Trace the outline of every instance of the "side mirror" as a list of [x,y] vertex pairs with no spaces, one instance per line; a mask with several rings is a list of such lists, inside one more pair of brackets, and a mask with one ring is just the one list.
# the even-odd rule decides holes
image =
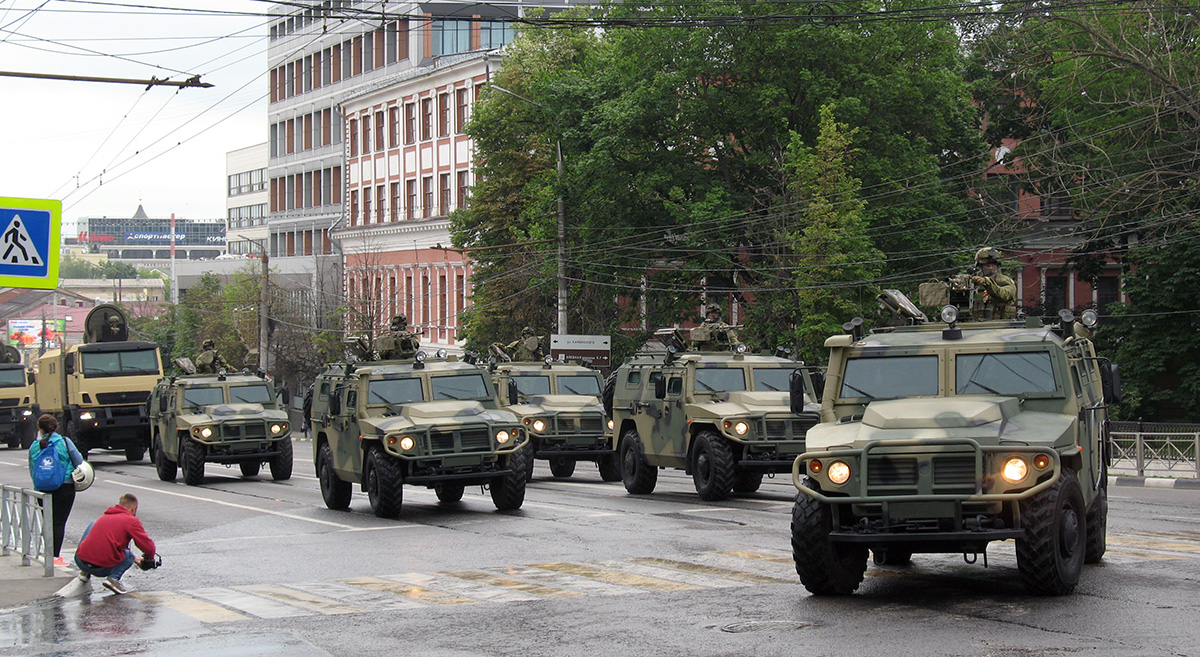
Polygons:
[[63,365],[64,367],[64,372],[69,375],[75,373],[75,353],[70,353],[65,356]]
[[341,390],[335,390],[334,393],[329,396],[329,413],[332,415],[339,415],[341,412]]
[[30,385],[34,385],[36,381],[35,374],[31,371],[27,371],[27,383]]
[[519,393],[517,383],[515,380],[510,378],[507,381],[506,391],[509,405],[514,405],[518,403]]
[[657,378],[654,383],[654,394],[656,399],[663,400],[666,396],[666,387],[667,383],[665,375]]
[[1103,395],[1106,402],[1112,404],[1120,404],[1123,397],[1121,387],[1121,379],[1119,369],[1119,365],[1115,363],[1107,362],[1101,366],[1101,378]]
[[815,401],[820,402],[823,398],[823,393],[825,385],[825,376],[823,372],[815,370],[811,370],[810,373],[810,377],[814,390],[814,395]]
[[280,404],[285,407],[289,405],[291,401],[291,395],[290,390],[286,388],[279,389],[279,391],[277,396]]
[[805,398],[804,371],[796,369],[789,375],[789,404],[791,413],[797,415],[804,412]]

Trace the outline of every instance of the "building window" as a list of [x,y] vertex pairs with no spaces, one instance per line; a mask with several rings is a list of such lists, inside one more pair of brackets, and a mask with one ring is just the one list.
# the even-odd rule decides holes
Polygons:
[[375,152],[382,152],[385,147],[384,141],[385,139],[385,125],[384,120],[385,114],[381,111],[375,112]]
[[376,223],[384,223],[385,219],[384,216],[386,205],[386,201],[385,192],[386,188],[383,184],[376,187]]
[[470,105],[469,104],[469,89],[465,88],[456,89],[456,102],[455,129],[456,133],[465,134],[465,126],[469,118]]
[[363,206],[362,222],[364,226],[370,223],[372,208],[372,198],[371,189],[369,186],[363,188],[362,200]]
[[467,52],[470,50],[470,32],[471,22],[466,20],[437,20],[433,26],[433,56],[441,56]]
[[452,196],[451,182],[451,178],[450,174],[441,174],[439,177],[439,189],[440,193],[439,202],[439,207],[441,214],[446,215],[450,214],[451,208],[450,204]]
[[399,145],[399,106],[393,106],[388,108],[389,139],[388,148],[397,148]]
[[438,137],[445,137],[449,135],[450,131],[450,94],[446,93],[438,94]]
[[1044,219],[1070,219],[1073,215],[1069,194],[1065,191],[1058,191],[1041,197],[1041,213]]
[[416,140],[416,103],[405,103],[405,144],[413,144]]
[[457,174],[457,208],[466,208],[470,195],[469,171],[459,171]]
[[433,180],[432,176],[427,176],[422,179],[422,198],[423,202],[422,213],[422,218],[427,218],[431,216],[434,201]]
[[389,221],[393,222],[400,220],[400,207],[401,191],[399,182],[391,183],[389,213]]
[[512,42],[515,37],[515,31],[511,23],[496,21],[485,21],[480,23],[480,48],[486,50],[499,48]]
[[1045,279],[1044,302],[1044,309],[1047,314],[1052,314],[1064,308],[1068,307],[1067,285],[1068,277],[1064,276],[1051,276],[1047,275]]
[[350,213],[349,222],[351,226],[357,225],[357,221],[359,206],[359,197],[358,190],[350,190],[350,208],[349,206]]
[[350,156],[354,157],[358,155],[358,119],[351,119],[349,122],[349,140]]
[[420,100],[421,106],[421,133],[420,137],[422,141],[432,138],[433,116],[433,100],[430,98],[424,98]]
[[1102,315],[1107,315],[1110,304],[1120,301],[1119,283],[1120,279],[1116,276],[1102,276],[1097,279],[1096,297],[1097,299],[1097,310]]
[[368,154],[372,151],[371,126],[371,119],[369,114],[365,114],[361,122],[362,128],[362,150],[363,154]]
[[408,180],[405,182],[406,188],[406,199],[405,218],[409,220],[414,219],[417,202],[416,180]]

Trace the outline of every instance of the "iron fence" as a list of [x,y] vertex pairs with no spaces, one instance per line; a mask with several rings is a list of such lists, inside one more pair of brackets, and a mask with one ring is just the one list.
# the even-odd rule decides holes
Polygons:
[[50,494],[8,485],[0,485],[0,554],[7,556],[12,549],[22,556],[22,565],[28,566],[34,561],[41,561],[44,565],[44,576],[54,576],[53,551],[53,523],[46,520],[53,517],[53,499]]
[[1123,422],[1113,422],[1110,426],[1110,441],[1112,460],[1109,473],[1116,474],[1135,474],[1139,476],[1156,476],[1200,478],[1200,428],[1199,424],[1182,424]]

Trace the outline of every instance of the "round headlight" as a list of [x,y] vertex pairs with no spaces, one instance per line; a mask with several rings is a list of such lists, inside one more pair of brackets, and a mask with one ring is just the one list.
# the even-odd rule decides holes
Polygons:
[[1095,309],[1087,309],[1082,314],[1081,321],[1087,328],[1093,328],[1098,324],[1099,316]]
[[734,424],[733,430],[739,435],[746,435],[749,430],[749,426],[747,422],[743,421],[739,421]]
[[1025,479],[1028,474],[1028,465],[1024,459],[1018,457],[1014,457],[1007,460],[1004,465],[1002,471],[1002,476],[1006,482],[1015,484],[1020,482]]
[[510,435],[508,431],[505,430],[501,430],[496,433],[496,439],[498,443],[502,445],[507,443],[510,439]]
[[609,419],[607,422],[607,428],[610,430],[614,429],[614,424],[613,420]]
[[958,308],[952,305],[947,305],[941,309],[940,314],[942,321],[949,324],[956,322],[958,318],[959,314]]
[[1058,311],[1058,316],[1061,322],[1070,322],[1074,321],[1075,317],[1074,312],[1070,309],[1064,308]]
[[271,433],[276,435],[283,432],[283,426],[279,424],[273,424],[270,428]]
[[427,357],[426,353],[422,351],[418,351],[414,356],[414,359],[418,362],[424,362]]
[[847,482],[851,475],[851,470],[849,465],[843,461],[835,461],[828,466],[827,475],[831,482],[837,485],[841,485]]
[[95,419],[95,412],[86,411],[79,414],[79,419],[83,421]]
[[415,439],[411,436],[406,436],[401,437],[399,441],[399,445],[400,449],[405,451],[412,450],[415,446]]
[[547,355],[544,359],[544,363],[547,365],[551,365],[553,362],[553,358],[551,355]]
[[546,422],[541,419],[535,419],[532,423],[532,427],[535,431],[540,433],[546,430]]
[[208,438],[213,435],[213,431],[211,427],[204,427],[199,430],[199,435],[204,438]]
[[734,348],[736,353],[743,354],[747,352],[748,348],[746,344],[742,343],[738,343]]

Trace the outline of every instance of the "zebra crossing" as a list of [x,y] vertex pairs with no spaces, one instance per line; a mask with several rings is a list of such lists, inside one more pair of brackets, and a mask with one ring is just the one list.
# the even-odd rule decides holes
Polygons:
[[196,588],[177,591],[134,591],[130,596],[186,615],[205,624],[252,620],[426,609],[442,606],[521,602],[629,595],[651,592],[694,591],[768,585],[799,585],[788,552],[729,551],[687,555],[679,557],[636,557],[588,562],[555,562],[465,570],[362,576],[330,580]]

